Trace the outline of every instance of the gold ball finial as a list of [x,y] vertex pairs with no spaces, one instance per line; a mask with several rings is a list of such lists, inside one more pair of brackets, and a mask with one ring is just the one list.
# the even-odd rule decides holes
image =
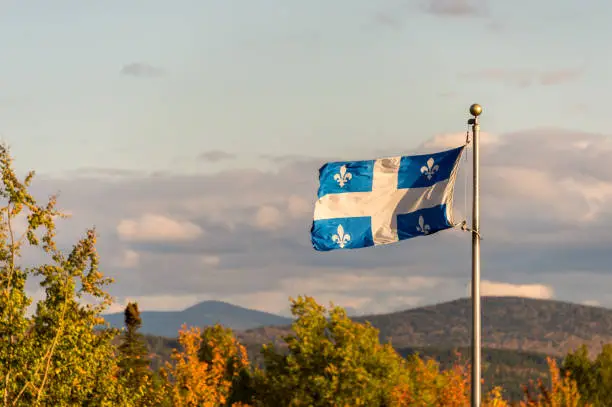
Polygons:
[[470,107],[470,114],[476,117],[480,115],[482,113],[482,109],[481,105],[477,104],[472,104]]

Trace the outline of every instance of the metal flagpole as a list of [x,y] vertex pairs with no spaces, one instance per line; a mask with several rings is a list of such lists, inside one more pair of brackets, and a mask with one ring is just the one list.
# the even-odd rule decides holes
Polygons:
[[473,117],[467,123],[472,125],[473,147],[473,198],[472,231],[472,282],[471,286],[472,306],[472,347],[471,351],[472,369],[471,402],[472,407],[480,407],[481,403],[481,325],[480,280],[480,250],[479,217],[479,122],[478,118],[482,111],[482,107],[477,104],[470,105],[470,113]]

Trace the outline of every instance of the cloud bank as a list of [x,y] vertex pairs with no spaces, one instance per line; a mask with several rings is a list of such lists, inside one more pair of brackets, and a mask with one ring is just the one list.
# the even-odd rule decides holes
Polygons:
[[[217,299],[267,311],[287,314],[289,296],[305,294],[341,305],[358,314],[390,311],[464,297],[470,282],[470,234],[455,229],[385,247],[323,253],[314,252],[308,238],[317,185],[317,171],[324,159],[289,157],[272,170],[238,170],[204,174],[116,174],[112,177],[96,176],[34,179],[34,192],[40,197],[61,190],[60,207],[69,208],[74,217],[61,223],[59,237],[67,248],[90,224],[98,227],[102,269],[118,281],[110,289],[121,305],[129,299],[139,299],[143,309],[179,309],[205,299]],[[510,134],[482,134],[482,178],[481,205],[483,293],[559,299],[612,306],[610,260],[612,213],[612,170],[607,163],[612,162],[612,140],[609,136],[550,129],[540,129]],[[470,207],[465,188],[472,164],[462,161],[456,187],[455,218],[465,219]],[[454,147],[464,142],[464,134],[439,135],[411,151],[396,151],[401,154]]]

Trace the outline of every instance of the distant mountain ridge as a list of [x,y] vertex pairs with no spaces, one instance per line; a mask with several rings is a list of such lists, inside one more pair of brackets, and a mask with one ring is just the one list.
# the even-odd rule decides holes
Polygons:
[[[180,311],[140,311],[143,324],[140,332],[148,334],[169,337],[177,337],[182,324],[200,327],[212,325],[218,323],[236,330],[246,330],[263,326],[286,325],[291,324],[292,319],[269,313],[248,309],[220,301],[205,301]],[[124,327],[124,313],[119,313],[101,315],[112,327],[119,328]]]
[[[612,343],[612,310],[604,308],[559,301],[516,297],[482,297],[482,347],[544,353],[560,357],[584,343],[592,352],[599,352],[603,343]],[[425,347],[470,347],[471,327],[471,301],[468,297],[452,301],[385,314],[359,316],[351,318],[358,322],[368,321],[379,330],[382,342],[391,340],[395,348]],[[251,347],[274,341],[290,332],[292,319],[264,312],[244,308],[219,301],[206,301],[181,311],[145,311],[141,313],[143,324],[142,332],[153,335],[175,338],[182,324],[200,327],[220,323],[234,330],[242,343]],[[114,327],[123,327],[123,312],[102,316]]]
[[[587,345],[591,352],[599,352],[603,343],[612,343],[612,310],[604,308],[570,303],[561,301],[515,297],[482,297],[482,341],[483,347],[545,353],[550,355],[561,356],[583,344]],[[391,340],[395,348],[421,347],[469,347],[471,338],[471,299],[463,298],[447,302],[386,314],[362,316],[351,318],[358,322],[368,321],[379,330],[382,341]],[[243,343],[254,344],[265,343],[276,340],[289,332],[290,326],[277,326],[251,329],[237,333]]]
[[[612,343],[612,309],[574,304],[568,302],[511,297],[482,297],[483,351],[483,374],[485,378],[485,389],[490,389],[494,385],[503,385],[510,399],[516,401],[522,397],[521,385],[540,378],[547,379],[546,356],[553,356],[558,364],[568,352],[585,343],[593,353],[600,351],[602,343]],[[447,302],[386,314],[352,317],[357,322],[368,321],[379,330],[382,342],[390,339],[395,349],[403,356],[417,352],[425,357],[432,357],[448,368],[455,359],[455,351],[459,350],[465,359],[469,357],[471,322],[471,301],[468,297]],[[247,348],[251,361],[258,366],[262,361],[261,344],[275,342],[283,348],[280,336],[288,334],[291,330],[289,318],[284,318],[284,323],[240,330],[236,330],[237,339]],[[172,348],[178,347],[177,339],[146,336],[151,352],[155,356],[154,363],[157,367],[169,359]],[[146,325],[146,313],[143,317]]]

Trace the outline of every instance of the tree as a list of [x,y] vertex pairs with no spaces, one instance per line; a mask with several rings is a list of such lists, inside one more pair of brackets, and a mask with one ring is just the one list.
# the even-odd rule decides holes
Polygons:
[[257,375],[256,392],[259,405],[308,406],[387,406],[391,404],[393,389],[403,381],[408,379],[405,362],[388,343],[382,346],[379,342],[378,331],[368,324],[359,324],[351,321],[342,308],[332,306],[329,311],[315,302],[312,297],[299,297],[292,301],[291,310],[296,319],[293,325],[294,333],[283,337],[288,352],[282,352],[270,345],[263,348],[263,354],[265,375]]
[[[293,333],[282,338],[283,342],[279,347],[268,345],[263,347],[264,371],[254,374],[255,400],[254,405],[261,406],[277,405],[290,406],[313,406],[424,407],[435,406],[462,407],[468,405],[470,395],[469,368],[456,362],[452,369],[441,371],[438,363],[432,360],[425,361],[415,354],[407,359],[402,358],[389,343],[381,344],[379,340],[379,332],[368,323],[362,324],[352,321],[341,307],[332,306],[328,309],[318,304],[310,297],[299,297],[292,301],[291,310],[296,319],[292,326]],[[496,388],[484,396],[483,407],[508,407],[507,403],[501,398],[501,389]]]
[[150,362],[146,343],[142,334],[138,332],[142,324],[140,314],[137,303],[128,303],[124,311],[125,321],[125,330],[123,334],[121,343],[118,348],[122,357],[119,363],[122,376],[129,378],[129,385],[137,387],[144,377],[148,377],[151,373],[149,368]]
[[248,365],[246,350],[233,339],[217,333],[224,333],[222,329],[214,328],[203,333],[199,328],[183,326],[179,333],[179,340],[182,350],[175,349],[172,356],[173,364],[167,363],[161,374],[167,378],[167,388],[171,405],[175,407],[197,407],[240,406],[247,407],[247,404],[231,401],[232,387],[240,371]]
[[[0,399],[4,406],[79,405],[113,405],[119,396],[120,389],[116,382],[115,350],[110,341],[116,333],[110,329],[95,330],[103,321],[99,314],[112,302],[104,287],[112,282],[99,271],[95,229],[87,230],[85,235],[67,254],[58,249],[55,239],[55,219],[66,217],[56,208],[56,197],[52,196],[45,204],[40,206],[28,190],[34,175],[31,171],[22,182],[12,168],[12,159],[6,146],[0,146],[0,198],[4,200],[0,209],[0,339]],[[37,279],[45,297],[38,302],[33,316],[27,314],[32,301],[25,288],[28,279]],[[30,267],[20,265],[23,248],[42,249],[43,263]],[[19,231],[18,224],[26,224]]]
[[607,406],[612,398],[612,344],[605,344],[599,355],[593,360],[590,359],[588,349],[585,345],[566,355],[561,369],[563,374],[569,374],[576,382],[582,398],[596,406]]
[[[468,364],[460,362],[459,353],[451,369],[440,370],[439,363],[431,359],[425,361],[416,354],[408,357],[408,368],[410,380],[401,384],[394,389],[392,407],[425,407],[431,406],[462,407],[470,405],[471,387],[471,371]],[[497,387],[492,389],[489,393],[484,395],[482,402],[482,407],[507,407],[508,405],[501,396],[502,389]]]
[[[118,364],[120,368],[120,376],[124,381],[124,385],[131,394],[142,394],[143,398],[146,399],[145,395],[151,390],[152,371],[150,369],[150,360],[146,343],[142,334],[138,332],[142,324],[140,314],[137,303],[129,303],[126,307],[124,312],[125,320],[125,330],[122,336],[120,344],[118,348],[120,353],[120,359]],[[150,400],[141,400],[146,405],[150,405]]]
[[549,368],[550,378],[551,383],[550,387],[545,386],[542,380],[538,379],[536,396],[533,395],[528,386],[523,386],[526,400],[520,403],[520,407],[594,407],[589,402],[581,397],[576,381],[571,378],[569,370],[562,374],[555,359],[548,357],[547,360]]
[[221,357],[225,364],[225,374],[223,380],[231,385],[227,399],[227,405],[230,406],[239,403],[250,404],[253,400],[254,392],[250,367],[246,349],[236,339],[231,329],[224,327],[219,324],[205,328],[202,333],[202,340],[198,354],[199,361],[206,363],[209,368],[215,365],[215,357]]

